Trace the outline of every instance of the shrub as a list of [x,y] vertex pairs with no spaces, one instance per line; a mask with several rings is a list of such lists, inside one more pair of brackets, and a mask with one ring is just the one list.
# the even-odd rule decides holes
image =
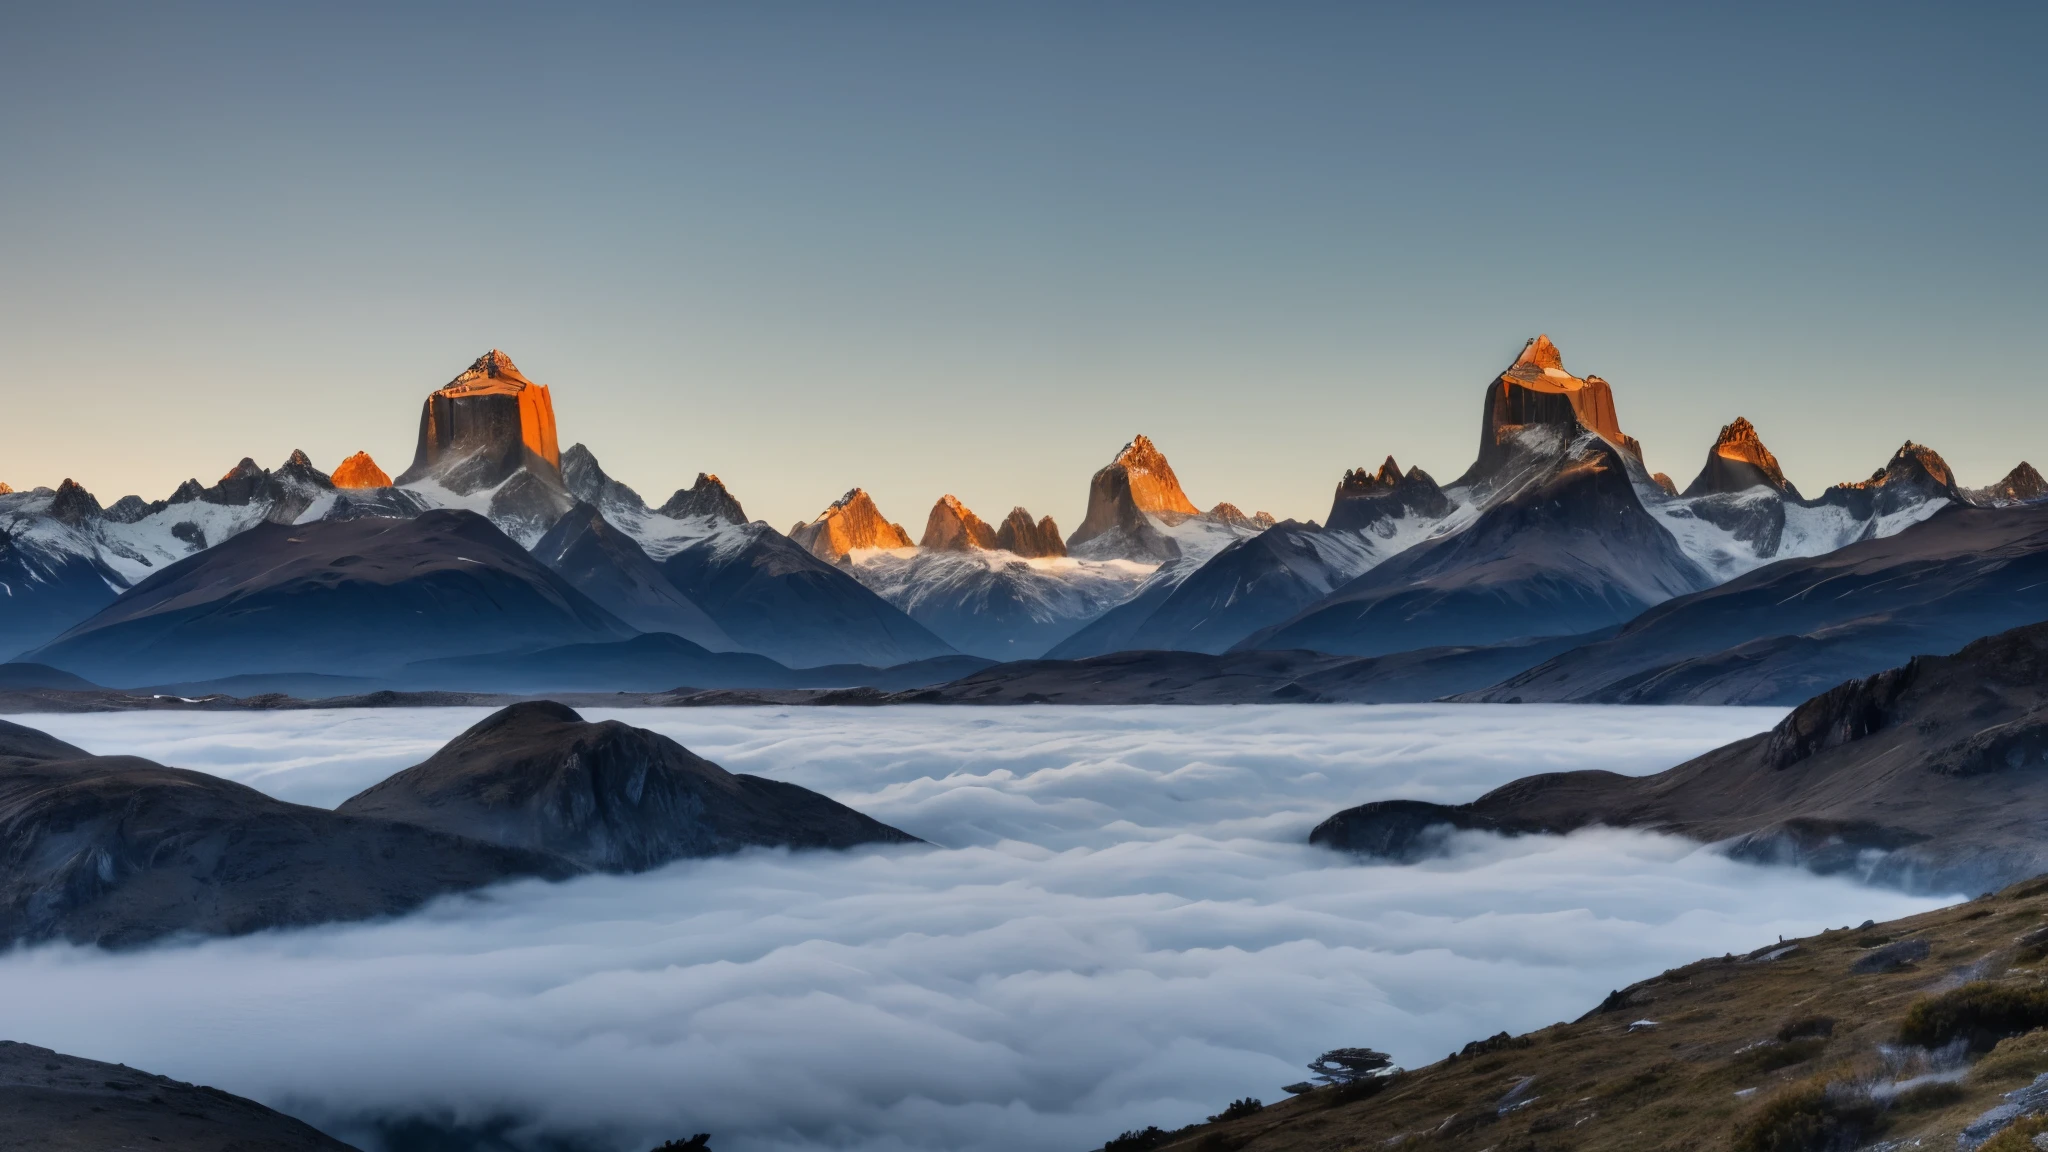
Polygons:
[[1767,1073],[1808,1061],[1821,1052],[1827,1043],[1824,1039],[1806,1038],[1778,1044],[1765,1044],[1739,1054],[1731,1062],[1732,1067],[1745,1072]]
[[1832,1017],[1818,1016],[1798,1018],[1787,1022],[1780,1027],[1775,1036],[1780,1042],[1788,1042],[1811,1037],[1831,1037],[1835,1027],[1835,1021]]
[[2043,1072],[2048,1072],[2048,1031],[2036,1030],[2022,1035],[2002,1040],[1970,1070],[1969,1079],[1977,1083],[1992,1083],[2000,1081],[2031,1080]]
[[1128,1130],[1105,1143],[1101,1152],[1150,1152],[1167,1142],[1173,1135],[1155,1126],[1149,1126],[1141,1130]]
[[1961,1085],[1953,1082],[1934,1082],[1917,1086],[1894,1097],[1891,1107],[1903,1112],[1932,1111],[1942,1109],[1960,1102],[1969,1095]]
[[1810,1080],[1775,1094],[1737,1128],[1732,1145],[1733,1152],[1850,1152],[1877,1125],[1878,1109],[1865,1095],[1837,1088],[1833,1090],[1820,1080]]
[[1232,1101],[1221,1113],[1207,1117],[1209,1123],[1218,1123],[1238,1119],[1255,1114],[1263,1110],[1264,1106],[1262,1101],[1255,1098],[1247,1097]]
[[2048,990],[2023,988],[1980,980],[1939,995],[1919,1000],[1909,1008],[1900,1031],[1901,1042],[1927,1048],[1938,1048],[1958,1038],[1966,1039],[1972,1051],[1988,1051],[2005,1037],[2048,1025]]

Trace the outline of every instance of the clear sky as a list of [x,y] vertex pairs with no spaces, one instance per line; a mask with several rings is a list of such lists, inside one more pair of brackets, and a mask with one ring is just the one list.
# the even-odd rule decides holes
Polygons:
[[1136,431],[1160,442],[1194,500],[1320,519],[1341,470],[1392,454],[1450,480],[1473,458],[1483,385],[1539,330],[1555,338],[1572,370],[1605,375],[1652,466],[1688,481],[1721,423],[1746,414],[1804,490],[1870,473],[1907,437],[1933,444],[1975,486],[2027,457],[2048,468],[2043,372],[2048,9],[2040,5],[1016,4],[78,5],[0,8],[0,479],[19,488],[75,476],[105,499],[217,476],[245,454],[270,467],[298,446],[324,467],[365,448],[394,473],[409,462],[420,398],[493,345],[554,390],[563,444],[586,441],[612,473],[657,500],[702,469],[721,473],[752,513],[784,527],[859,484],[916,534],[933,499],[952,491],[992,520],[1016,503],[1076,525],[1090,474]]

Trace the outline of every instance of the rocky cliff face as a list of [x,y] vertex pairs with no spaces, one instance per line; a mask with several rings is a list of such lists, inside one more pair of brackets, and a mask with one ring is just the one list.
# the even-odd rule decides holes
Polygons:
[[1564,369],[1559,349],[1543,334],[1529,341],[1517,359],[1488,386],[1483,404],[1481,441],[1478,458],[1459,484],[1483,483],[1511,466],[1521,434],[1537,429],[1555,431],[1559,445],[1569,442],[1580,429],[1592,431],[1620,449],[1640,467],[1641,449],[1638,442],[1621,431],[1610,385],[1599,376],[1575,377]]
[[1375,473],[1360,467],[1347,471],[1338,484],[1325,528],[1336,530],[1358,529],[1388,519],[1414,515],[1435,518],[1447,515],[1453,505],[1429,474],[1416,467],[1404,474],[1393,457],[1389,456]]
[[1746,491],[1759,486],[1767,487],[1796,500],[1799,496],[1796,489],[1784,475],[1776,459],[1760,439],[1754,427],[1746,418],[1739,418],[1723,427],[1701,471],[1682,494],[1687,497]]
[[391,477],[381,469],[367,452],[359,451],[340,463],[330,477],[335,488],[346,489],[388,488],[393,485]]
[[1026,508],[1015,506],[996,531],[996,547],[1028,558],[1065,556],[1067,552],[1056,523],[1049,515],[1034,523]]
[[559,478],[560,452],[549,389],[526,378],[505,354],[493,348],[445,386],[432,393],[423,404],[418,443],[412,466],[397,480],[401,485],[431,479],[462,495],[499,485],[523,466]]
[[915,546],[907,532],[899,525],[888,521],[863,489],[855,488],[836,501],[810,523],[794,526],[789,537],[821,559],[834,563],[855,549],[904,548]]
[[718,476],[700,472],[691,488],[678,489],[658,511],[661,515],[678,519],[701,516],[707,516],[735,524],[746,524],[748,520],[740,503],[729,492]]
[[1119,451],[1115,458],[1092,476],[1087,511],[1083,522],[1066,541],[1069,551],[1118,529],[1129,535],[1142,534],[1148,526],[1144,515],[1148,513],[1170,519],[1200,514],[1186,495],[1166,458],[1146,436],[1137,435]]
[[996,532],[969,509],[955,496],[948,494],[938,500],[929,514],[924,533],[918,544],[920,548],[939,551],[993,550],[998,547]]

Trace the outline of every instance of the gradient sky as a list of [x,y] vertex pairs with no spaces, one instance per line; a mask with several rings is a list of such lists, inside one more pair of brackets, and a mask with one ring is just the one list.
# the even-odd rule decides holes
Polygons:
[[325,468],[360,447],[397,473],[410,459],[420,398],[494,345],[554,391],[563,443],[588,442],[611,472],[657,501],[702,469],[721,473],[752,513],[785,528],[858,483],[917,534],[935,497],[953,491],[992,520],[1015,503],[1078,524],[1089,474],[1137,430],[1160,442],[1194,500],[1320,519],[1341,470],[1394,454],[1449,481],[1473,458],[1483,385],[1539,330],[1553,336],[1574,371],[1606,376],[1652,467],[1688,481],[1721,423],[1746,414],[1804,490],[1870,473],[1907,437],[1935,445],[1973,486],[2048,452],[2038,345],[2045,327],[2048,9],[2038,5],[1675,5],[750,4],[746,5],[6,5],[0,23],[0,479],[20,488],[75,476],[105,499],[217,476],[244,454],[272,467],[297,446]]

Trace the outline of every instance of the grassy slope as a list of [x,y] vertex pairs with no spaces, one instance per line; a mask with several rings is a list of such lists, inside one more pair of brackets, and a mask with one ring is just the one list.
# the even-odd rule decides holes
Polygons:
[[[2032,989],[2048,987],[2048,965],[2017,944],[2015,937],[2048,924],[2048,880],[2035,879],[1970,903],[1861,930],[1833,930],[1797,942],[1797,949],[1775,961],[1716,958],[1696,962],[1625,989],[1625,1004],[1605,1005],[1575,1023],[1552,1025],[1495,1049],[1405,1072],[1375,1096],[1344,1103],[1335,1089],[1319,1089],[1239,1119],[1183,1129],[1155,1146],[1186,1152],[1316,1152],[1389,1147],[1504,1152],[1719,1150],[1735,1148],[1737,1132],[1777,1098],[1829,1081],[1885,1079],[1879,1045],[1896,1045],[1902,1019],[1915,1001],[1975,978]],[[1959,1084],[1909,1096],[1883,1110],[1866,1140],[1899,1140],[1927,1148],[1953,1148],[1961,1127],[2048,1067],[2048,1028],[2009,1039],[1975,1061]],[[1888,974],[1852,975],[1851,965],[1871,947],[1908,938],[1926,939],[1932,954],[1912,966]],[[1835,1020],[1832,1037],[1780,1043],[1773,1039],[1787,1023],[1815,1017]],[[1533,1102],[1500,1115],[1497,1103],[1527,1077]],[[1632,1021],[1657,1020],[1657,1027],[1629,1032]]]

